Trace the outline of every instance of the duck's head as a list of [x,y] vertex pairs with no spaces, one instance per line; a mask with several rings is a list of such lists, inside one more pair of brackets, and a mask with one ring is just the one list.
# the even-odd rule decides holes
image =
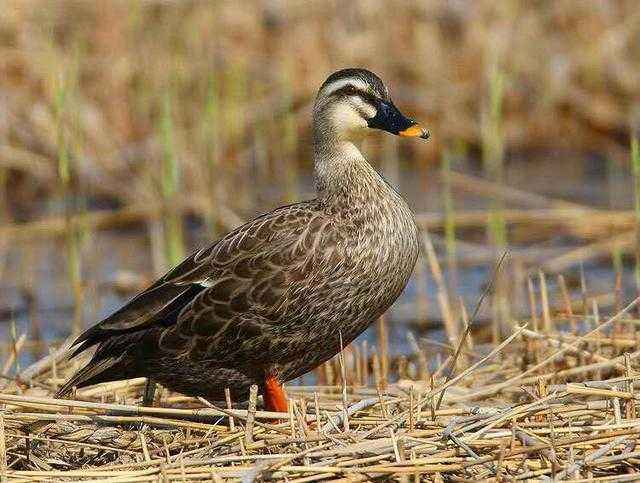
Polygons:
[[359,141],[372,129],[384,130],[398,136],[428,138],[430,133],[415,121],[403,115],[393,103],[385,85],[377,75],[365,69],[349,68],[332,73],[322,85],[316,98],[313,111],[314,121],[314,132],[317,142],[327,141],[331,139],[349,141]]

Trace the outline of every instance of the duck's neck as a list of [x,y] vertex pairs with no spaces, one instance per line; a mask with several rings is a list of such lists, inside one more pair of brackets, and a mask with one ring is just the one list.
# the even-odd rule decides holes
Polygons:
[[390,189],[381,177],[366,160],[357,145],[352,140],[331,139],[314,140],[314,175],[316,189],[320,198],[329,200],[339,198],[367,199],[373,197],[378,197]]

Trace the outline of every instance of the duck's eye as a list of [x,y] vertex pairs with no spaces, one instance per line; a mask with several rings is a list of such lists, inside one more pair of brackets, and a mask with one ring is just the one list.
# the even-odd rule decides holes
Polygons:
[[349,95],[353,95],[357,94],[358,91],[357,90],[353,85],[347,85],[345,88],[345,93]]

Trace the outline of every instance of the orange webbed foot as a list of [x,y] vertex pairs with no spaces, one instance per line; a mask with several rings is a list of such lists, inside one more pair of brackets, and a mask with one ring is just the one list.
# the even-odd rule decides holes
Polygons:
[[288,402],[282,386],[274,376],[268,376],[265,381],[265,385],[264,402],[267,410],[275,412],[288,412]]

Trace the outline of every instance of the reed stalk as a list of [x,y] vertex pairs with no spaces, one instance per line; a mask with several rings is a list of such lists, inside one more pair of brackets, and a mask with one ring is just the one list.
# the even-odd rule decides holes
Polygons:
[[57,151],[58,192],[62,203],[64,213],[66,257],[67,272],[70,286],[72,290],[74,303],[74,315],[71,329],[73,334],[78,334],[83,329],[83,307],[84,291],[82,277],[82,268],[81,245],[82,231],[76,220],[78,212],[79,194],[73,184],[72,137],[78,126],[77,113],[72,110],[78,106],[73,104],[76,70],[71,65],[70,69],[58,75],[54,82],[53,100],[56,127]]
[[[500,185],[504,184],[504,155],[503,108],[505,75],[495,63],[490,70],[489,77],[489,95],[488,104],[483,112],[481,127],[482,135],[482,155],[484,171],[488,179]],[[506,224],[502,213],[503,207],[503,197],[498,191],[494,196],[490,208],[490,217],[488,223],[488,234],[490,242],[499,250],[506,248],[507,241]]]
[[221,201],[220,191],[222,184],[222,172],[221,168],[224,151],[222,131],[223,126],[220,122],[221,116],[219,84],[216,74],[212,73],[209,77],[206,96],[206,102],[201,124],[202,142],[204,149],[204,159],[207,184],[206,188],[210,200],[205,217],[208,233],[215,238],[218,232],[217,227],[219,220],[219,205]]
[[[486,177],[499,186],[504,185],[504,146],[503,107],[505,76],[499,66],[497,59],[493,59],[489,71],[489,92],[487,105],[484,107],[481,124],[482,154],[483,166]],[[487,232],[489,242],[497,254],[507,248],[507,233],[504,215],[504,201],[502,192],[498,190],[492,196],[488,215]],[[492,331],[493,342],[497,343],[501,338],[509,318],[508,285],[506,273],[502,272],[498,274],[493,307],[494,313]]]
[[163,150],[160,185],[161,189],[161,196],[164,213],[164,241],[166,261],[170,266],[174,266],[184,258],[184,247],[182,221],[179,199],[181,180],[180,164],[176,154],[175,139],[175,133],[172,108],[172,93],[170,88],[164,92],[162,100],[162,112],[160,122],[160,133]]

